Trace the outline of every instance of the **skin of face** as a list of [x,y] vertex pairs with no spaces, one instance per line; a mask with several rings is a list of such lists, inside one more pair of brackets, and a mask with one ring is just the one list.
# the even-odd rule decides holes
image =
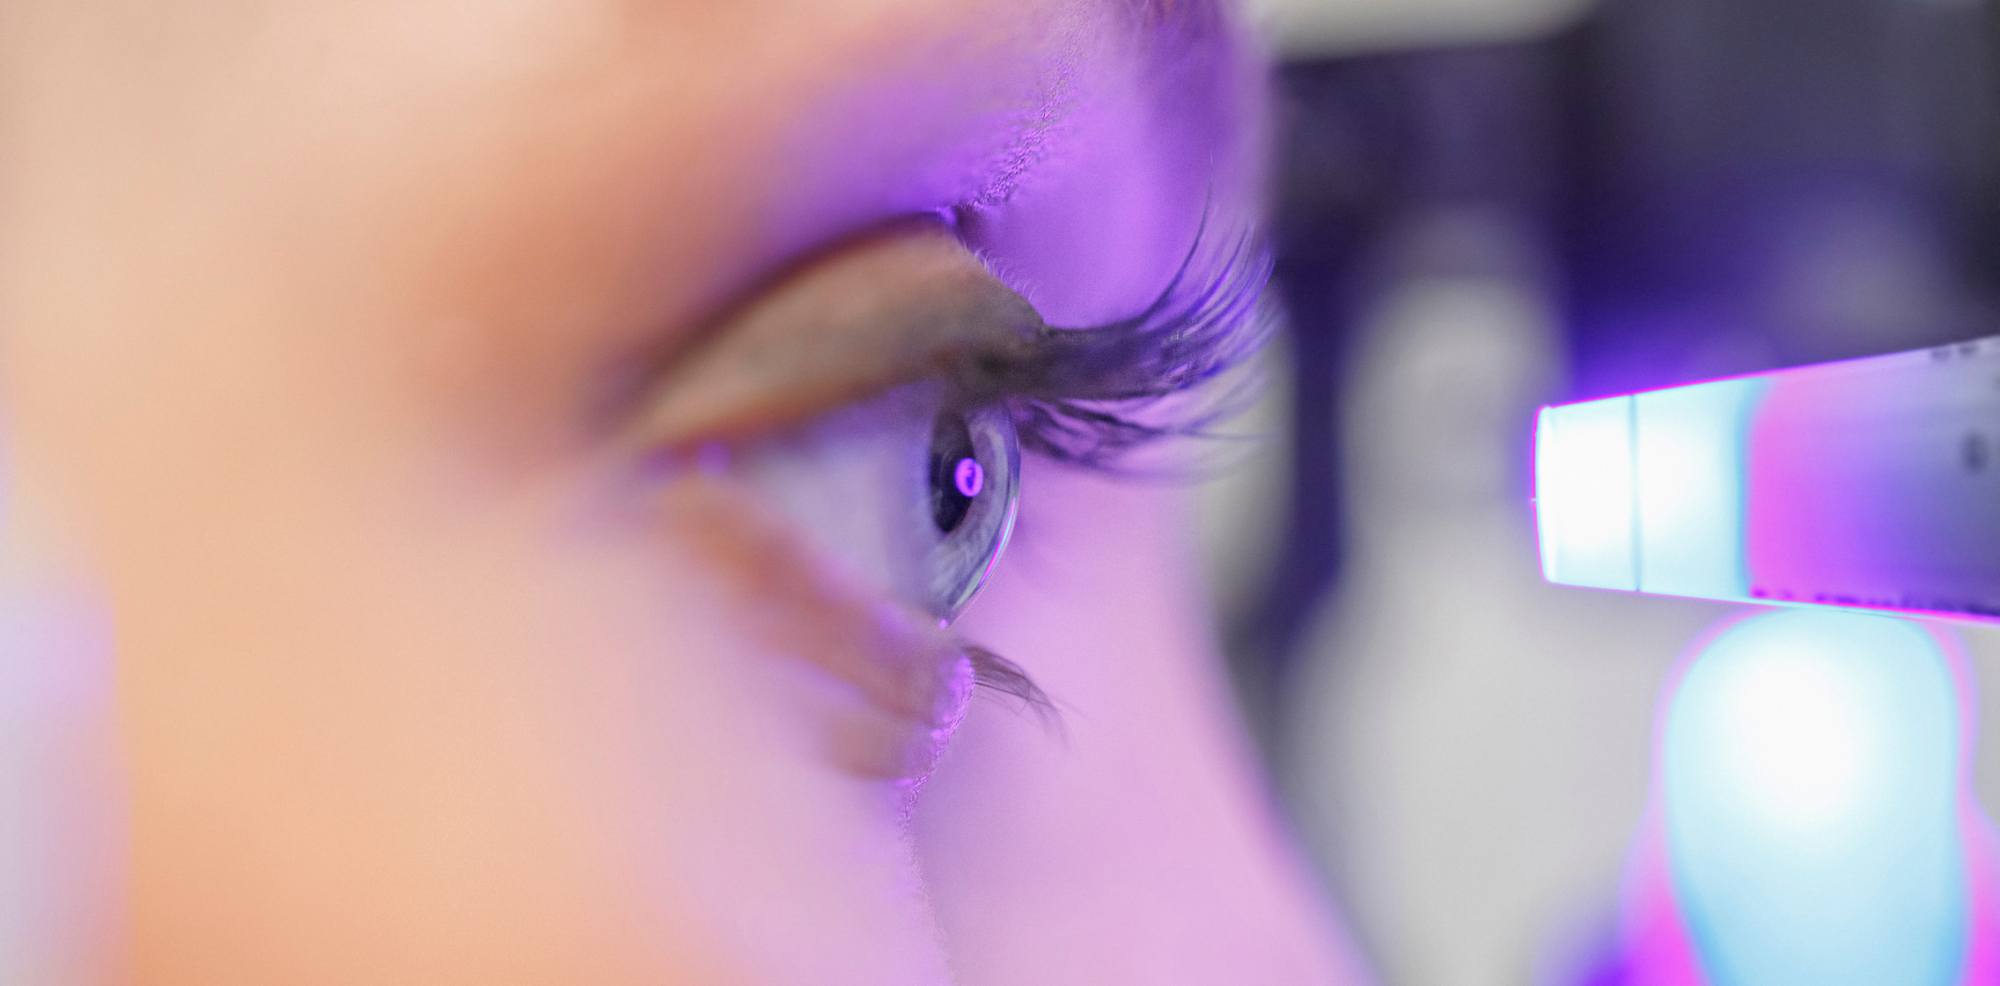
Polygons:
[[[975,204],[963,238],[1052,324],[1084,324],[1136,312],[1170,279],[1203,216],[1247,207],[1256,175],[1246,59],[1218,38],[1178,63],[1212,66],[1196,100],[1144,43],[1173,10],[1083,0],[615,2],[22,0],[0,17],[0,333],[9,455],[5,591],[71,599],[85,628],[36,659],[107,667],[100,703],[47,742],[48,797],[81,817],[50,850],[89,892],[39,944],[36,978],[51,983],[930,983],[1036,981],[1004,960],[1013,939],[1078,976],[1116,974],[1119,955],[1174,939],[1162,927],[1221,927],[1177,982],[1226,982],[1237,958],[1300,982],[1339,981],[1346,961],[1263,809],[1198,624],[1153,621],[1164,586],[1091,574],[1058,603],[1022,589],[977,618],[1039,652],[1029,670],[1073,679],[1071,701],[1104,706],[1126,741],[1043,776],[1008,767],[1061,756],[1027,719],[975,702],[969,727],[988,741],[934,778],[951,796],[909,825],[907,788],[856,775],[828,746],[877,707],[774,643],[773,625],[814,619],[808,597],[843,615],[872,606],[802,545],[705,537],[766,522],[750,508],[634,482],[604,396],[795,262],[888,221]],[[1029,904],[1070,890],[1053,871],[986,877],[971,861],[1037,853],[1039,843],[976,799],[1012,791],[1038,827],[1076,832],[1069,858],[1121,837],[1083,823],[1195,800],[1209,806],[1099,873],[1111,886],[1167,857],[1213,854],[1146,912],[1100,890],[1073,916],[1103,928],[1094,955],[1051,951]],[[1186,571],[1161,523],[1132,521],[1094,535],[1131,565]],[[1194,758],[1181,790],[1147,769],[1141,793],[1120,799],[1114,776],[1153,744]],[[1050,496],[1150,504],[1119,516],[1170,517],[1173,495],[1053,478]],[[1131,619],[1130,649],[1093,635],[1019,629],[1098,624]],[[1148,674],[1176,683],[1139,708],[1112,698]],[[983,884],[1016,906],[968,913]],[[926,900],[918,858],[938,876],[939,907]],[[1211,925],[1225,911],[1271,919]]]

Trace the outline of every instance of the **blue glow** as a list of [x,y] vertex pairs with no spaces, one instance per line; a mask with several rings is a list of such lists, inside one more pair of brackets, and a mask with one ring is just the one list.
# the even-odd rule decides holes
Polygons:
[[1671,703],[1660,744],[1668,845],[1675,889],[1713,986],[1825,986],[1955,984],[1965,959],[1967,894],[1958,816],[1959,712],[1950,666],[1933,639],[1915,624],[1889,618],[1819,610],[1790,610],[1749,619],[1722,633],[1692,665]]
[[1635,497],[1639,543],[1639,589],[1644,592],[1726,599],[1747,598],[1749,590],[1743,551],[1748,423],[1766,382],[1738,378],[1635,395]]

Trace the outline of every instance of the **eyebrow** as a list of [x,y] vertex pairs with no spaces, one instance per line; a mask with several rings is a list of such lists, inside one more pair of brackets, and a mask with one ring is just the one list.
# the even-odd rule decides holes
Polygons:
[[[1229,72],[1228,64],[1245,58],[1244,36],[1222,0],[1098,0],[1107,5],[1121,7],[1142,48],[1143,83],[1156,92],[1167,90],[1173,77],[1205,72],[1215,75]],[[1004,201],[1015,190],[1046,151],[1051,132],[1064,114],[1061,76],[1050,80],[1033,108],[972,201],[989,205]],[[1210,133],[1227,132],[1235,122],[1223,110],[1197,126]]]

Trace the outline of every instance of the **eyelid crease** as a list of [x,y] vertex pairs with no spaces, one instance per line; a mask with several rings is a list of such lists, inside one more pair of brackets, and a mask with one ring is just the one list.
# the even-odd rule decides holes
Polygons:
[[1168,421],[1147,420],[1150,405],[1219,376],[1264,345],[1275,325],[1258,303],[1273,266],[1262,239],[1246,231],[1213,251],[1206,217],[1170,283],[1145,310],[1127,319],[1085,329],[1047,326],[1031,305],[990,273],[978,256],[941,226],[907,224],[842,249],[791,274],[677,359],[655,380],[640,413],[634,437],[646,453],[749,437],[793,425],[841,405],[924,380],[942,381],[955,399],[973,405],[1010,397],[1023,448],[1062,461],[1106,469],[1125,452],[1165,436],[1202,434],[1240,408],[1247,394],[1230,393]]
[[649,449],[674,449],[705,442],[734,440],[795,424],[837,406],[873,396],[900,385],[939,378],[956,385],[962,397],[976,401],[1001,395],[997,387],[1017,376],[1006,369],[1035,361],[1030,354],[1047,330],[1031,305],[992,276],[972,252],[942,228],[918,228],[873,236],[796,272],[738,313],[715,334],[677,359],[656,381],[640,415],[636,436]]

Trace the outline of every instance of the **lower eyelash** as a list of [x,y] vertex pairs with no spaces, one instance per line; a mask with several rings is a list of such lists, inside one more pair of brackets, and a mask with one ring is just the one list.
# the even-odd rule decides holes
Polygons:
[[1010,697],[1018,702],[1017,711],[1032,711],[1045,728],[1059,736],[1066,735],[1060,711],[1055,702],[1019,666],[988,649],[974,645],[966,645],[964,651],[973,666],[975,684],[989,693]]

